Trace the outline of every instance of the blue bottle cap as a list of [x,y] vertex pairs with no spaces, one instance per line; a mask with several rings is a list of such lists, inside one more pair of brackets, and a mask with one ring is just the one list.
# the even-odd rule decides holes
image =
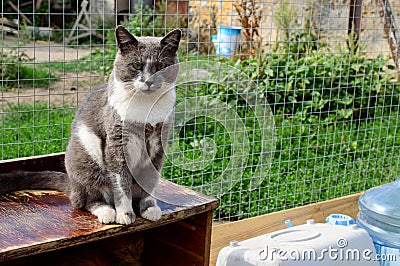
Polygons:
[[338,225],[347,226],[351,225],[355,223],[354,219],[347,215],[341,214],[331,214],[326,218],[326,222],[329,224]]
[[293,226],[290,219],[286,219],[288,220],[285,220],[285,224],[287,227],[288,228],[294,227]]

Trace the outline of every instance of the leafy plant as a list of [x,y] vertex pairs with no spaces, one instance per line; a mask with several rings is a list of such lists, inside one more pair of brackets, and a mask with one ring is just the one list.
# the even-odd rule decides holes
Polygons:
[[3,90],[8,90],[12,88],[16,88],[24,86],[37,87],[48,87],[51,82],[58,80],[58,77],[46,70],[39,67],[36,67],[34,63],[32,63],[30,58],[24,53],[15,54],[15,50],[11,49],[8,51],[0,51],[1,63],[2,67],[0,69],[0,80]]
[[244,60],[237,64],[253,80],[259,85],[259,90],[273,107],[274,113],[279,115],[296,116],[303,122],[312,123],[330,123],[345,120],[374,118],[376,113],[384,113],[388,114],[395,109],[400,102],[399,96],[400,88],[398,83],[390,72],[394,67],[389,62],[389,58],[385,58],[381,55],[375,58],[368,57],[363,46],[358,44],[356,51],[351,51],[345,48],[339,48],[337,52],[332,52],[325,43],[315,41],[313,36],[306,33],[293,34],[298,39],[280,47],[278,51],[266,53],[259,59]]

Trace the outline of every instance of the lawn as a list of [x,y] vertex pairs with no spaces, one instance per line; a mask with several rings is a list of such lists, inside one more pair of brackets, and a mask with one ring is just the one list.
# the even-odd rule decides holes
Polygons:
[[46,154],[65,151],[70,133],[71,124],[75,111],[74,109],[66,106],[62,106],[50,105],[44,102],[38,102],[34,104],[28,104],[24,103],[18,104],[8,104],[1,114],[0,118],[2,125],[1,136],[1,154],[2,159],[9,159],[28,156]]
[[[254,169],[254,165],[258,163],[257,153],[260,149],[257,145],[257,137],[251,139],[252,143],[247,165],[238,183],[223,195],[217,194],[220,200],[220,207],[215,213],[215,218],[234,220],[297,206],[359,192],[376,185],[394,180],[400,173],[399,167],[400,162],[399,113],[394,113],[389,117],[382,116],[369,121],[338,123],[330,126],[294,123],[283,116],[275,116],[276,132],[276,150],[270,170],[265,164],[265,173],[260,177],[263,181],[257,188],[251,188],[250,183]],[[70,132],[70,124],[74,115],[74,110],[65,106],[55,106],[44,103],[9,105],[6,111],[2,113],[1,152],[4,159],[60,152],[65,150]],[[206,136],[208,140],[214,141],[217,151],[213,162],[205,167],[200,167],[187,170],[167,159],[163,171],[163,177],[204,192],[208,186],[218,179],[224,169],[229,164],[232,143],[229,134],[222,125],[210,119],[198,118],[195,124],[189,121],[174,145],[179,145],[185,157],[189,162],[199,157],[202,151],[194,139],[201,140]],[[308,134],[312,131],[319,134]],[[169,153],[166,158],[172,158]]]

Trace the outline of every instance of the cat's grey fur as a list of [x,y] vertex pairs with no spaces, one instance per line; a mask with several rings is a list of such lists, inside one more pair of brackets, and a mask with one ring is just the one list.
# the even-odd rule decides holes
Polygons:
[[132,206],[136,202],[142,217],[155,221],[161,217],[161,211],[154,196],[164,158],[164,151],[172,121],[175,101],[175,92],[173,87],[178,71],[178,61],[177,52],[182,32],[178,29],[172,31],[162,38],[150,37],[134,37],[123,26],[117,26],[116,31],[117,44],[119,48],[108,83],[94,90],[78,111],[72,125],[71,135],[65,157],[66,174],[50,172],[18,172],[0,175],[0,195],[14,190],[46,188],[64,190],[69,196],[73,207],[85,209],[97,216],[100,222],[126,224],[134,223],[135,217]]

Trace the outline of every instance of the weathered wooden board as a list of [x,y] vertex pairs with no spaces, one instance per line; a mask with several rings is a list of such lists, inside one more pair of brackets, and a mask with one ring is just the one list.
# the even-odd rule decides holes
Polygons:
[[[11,193],[0,197],[0,262],[12,259],[82,244],[113,236],[145,230],[184,219],[202,213],[210,212],[217,207],[218,203],[215,199],[209,197],[172,183],[166,180],[161,180],[157,192],[157,197],[161,199],[159,205],[163,214],[162,218],[156,222],[151,222],[139,217],[132,225],[125,226],[113,224],[107,225],[99,223],[96,217],[85,211],[73,209],[70,204],[68,197],[63,193],[55,191],[23,191]],[[0,171],[17,169],[34,170],[52,170],[63,171],[62,162],[64,155],[60,154],[55,157],[51,156],[31,159],[15,161],[0,162]]]
[[313,219],[317,222],[325,222],[325,218],[330,214],[335,213],[339,213],[346,214],[354,218],[355,218],[358,211],[358,200],[361,194],[360,192],[356,194],[335,199],[317,203],[295,208],[255,217],[239,221],[216,225],[213,226],[211,237],[211,244],[210,265],[215,265],[219,251],[224,247],[229,245],[230,241],[241,241],[258,236],[286,228],[284,221],[290,219],[293,225],[304,224],[307,219]]

